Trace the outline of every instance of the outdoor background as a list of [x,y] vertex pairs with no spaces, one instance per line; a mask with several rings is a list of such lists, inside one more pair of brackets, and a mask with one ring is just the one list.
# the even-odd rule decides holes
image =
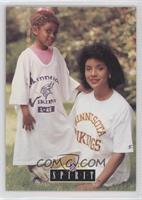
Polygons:
[[[60,28],[55,45],[62,53],[65,59],[70,72],[73,77],[79,81],[77,72],[78,72],[76,60],[76,56],[79,50],[85,45],[95,42],[100,42],[109,43],[114,50],[123,67],[126,78],[126,83],[124,87],[124,91],[122,93],[136,112],[136,9],[132,7],[83,7],[55,7],[53,8],[60,22]],[[37,7],[26,7],[22,6],[18,7],[6,7],[6,190],[13,191],[29,191],[40,190],[44,191],[48,190],[55,191],[75,190],[76,183],[55,183],[43,185],[33,185],[28,170],[24,167],[17,167],[12,165],[13,152],[16,128],[16,114],[13,106],[9,106],[9,97],[11,89],[11,83],[15,69],[17,59],[22,50],[23,50],[31,44],[31,41],[29,27],[29,19],[32,13]],[[130,180],[126,183],[108,188],[103,187],[98,190],[121,191],[134,191],[136,188],[136,152],[131,154],[131,164],[132,168],[131,173]],[[133,120],[133,135],[134,147],[135,145],[136,138],[135,125],[135,117]],[[65,107],[68,113],[72,107],[72,103],[65,103]]]

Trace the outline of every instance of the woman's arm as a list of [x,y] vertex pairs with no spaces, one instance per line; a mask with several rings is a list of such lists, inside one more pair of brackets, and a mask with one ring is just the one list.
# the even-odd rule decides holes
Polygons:
[[82,184],[77,187],[77,190],[94,190],[100,188],[110,177],[115,171],[120,164],[123,160],[125,155],[125,153],[112,153],[112,154],[109,160],[101,174],[98,176],[95,182],[96,183],[90,184]]
[[120,164],[123,160],[125,155],[125,153],[112,153],[111,157],[105,167],[101,174],[98,176],[94,184],[93,183],[94,187],[94,188],[98,188],[104,184],[115,171]]

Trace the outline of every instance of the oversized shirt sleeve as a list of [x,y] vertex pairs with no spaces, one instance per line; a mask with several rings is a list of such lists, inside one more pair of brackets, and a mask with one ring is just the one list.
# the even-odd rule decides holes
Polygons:
[[22,54],[21,54],[18,59],[16,68],[12,83],[12,87],[10,99],[10,104],[19,105],[27,105],[29,100],[29,96],[28,98],[29,92],[29,85],[28,87],[29,78],[27,68],[27,57]]
[[62,96],[64,101],[68,101],[69,100],[74,101],[75,98],[78,92],[77,88],[80,84],[70,76],[69,71],[67,67],[64,59],[62,55],[58,52],[60,68],[60,76],[61,90]]
[[132,134],[132,111],[131,107],[127,107],[120,115],[118,120],[117,118],[117,122],[113,129],[113,152],[118,153],[124,153],[133,152]]

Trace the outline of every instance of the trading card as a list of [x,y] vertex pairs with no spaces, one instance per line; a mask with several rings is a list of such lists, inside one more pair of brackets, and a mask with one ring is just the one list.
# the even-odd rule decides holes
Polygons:
[[27,197],[31,199],[38,198],[60,198],[67,199],[71,197],[75,199],[82,198],[88,199],[111,198],[135,199],[142,198],[142,192],[141,188],[142,178],[140,170],[142,166],[142,159],[140,155],[142,143],[141,129],[142,109],[141,103],[142,99],[141,57],[142,45],[142,3],[138,1],[122,1],[116,2],[110,1],[69,1],[20,1],[0,2],[1,27],[0,32],[1,41],[0,54],[1,71],[0,75],[1,83],[0,87],[1,97],[1,113],[0,118],[1,132],[0,136],[1,148],[0,156],[1,160],[0,175],[1,179],[0,192],[0,197],[4,198]]

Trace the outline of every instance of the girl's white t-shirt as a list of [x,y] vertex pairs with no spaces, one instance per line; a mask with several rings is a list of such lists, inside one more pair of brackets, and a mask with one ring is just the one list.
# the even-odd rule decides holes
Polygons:
[[[74,80],[69,76],[69,72],[67,68],[64,60],[58,49],[55,47],[53,47],[53,55],[51,60],[49,64],[45,65],[29,47],[21,53],[18,60],[16,69],[12,84],[12,90],[10,100],[10,104],[16,105],[17,109],[17,130],[14,153],[13,165],[35,165],[41,159],[45,160],[56,158],[62,154],[70,153],[75,151],[74,142],[73,133],[73,129],[69,121],[69,119],[64,109],[63,102],[69,100],[77,94],[77,90],[75,90],[80,84]],[[30,132],[25,130],[22,126],[23,122],[23,117],[19,105],[28,105],[31,113],[37,122],[34,125],[34,129]]]
[[131,125],[132,109],[124,98],[117,92],[113,89],[113,94],[109,99],[102,101],[98,101],[95,97],[93,92],[88,94],[80,93],[77,98],[73,108],[70,114],[70,119],[72,122],[75,129],[75,134],[79,149],[80,153],[79,160],[80,164],[79,168],[88,168],[95,169],[96,173],[96,178],[98,177],[104,168],[111,156],[112,152],[119,153],[125,153],[125,158],[119,166],[114,173],[105,184],[105,186],[109,186],[121,183],[128,180],[130,174],[130,170],[129,159],[128,153],[133,151],[132,138],[132,130]]

